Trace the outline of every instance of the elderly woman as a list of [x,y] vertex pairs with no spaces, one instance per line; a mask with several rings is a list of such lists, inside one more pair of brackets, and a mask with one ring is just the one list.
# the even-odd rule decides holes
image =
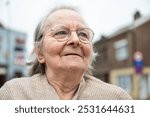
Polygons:
[[75,9],[67,7],[61,7],[51,11],[42,21],[39,25],[36,31],[34,52],[35,52],[37,58],[34,63],[31,72],[31,77],[26,78],[14,79],[6,83],[0,90],[0,99],[27,99],[54,100],[59,99],[63,100],[65,99],[84,100],[111,99],[131,99],[131,97],[123,90],[118,87],[105,83],[87,74],[89,74],[90,65],[92,61],[93,51],[92,43],[91,42],[93,38],[94,34],[92,30],[88,27],[83,19],[80,15]]

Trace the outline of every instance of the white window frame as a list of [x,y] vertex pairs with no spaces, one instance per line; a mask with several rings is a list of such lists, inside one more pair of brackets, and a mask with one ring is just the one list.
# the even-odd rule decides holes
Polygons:
[[117,82],[117,86],[121,87],[122,88],[128,92],[129,93],[131,93],[133,89],[132,83],[133,84],[132,76],[130,75],[121,75],[119,76],[118,77]]
[[115,51],[116,60],[118,61],[122,61],[128,59],[129,55],[128,46],[128,40],[127,39],[124,39],[120,40],[114,43]]

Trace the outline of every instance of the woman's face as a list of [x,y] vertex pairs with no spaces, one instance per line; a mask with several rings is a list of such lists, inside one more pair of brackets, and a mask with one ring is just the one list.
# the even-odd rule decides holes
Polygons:
[[[56,11],[49,16],[45,24],[43,40],[41,53],[38,56],[39,61],[40,63],[44,63],[46,67],[46,72],[52,71],[56,72],[60,72],[62,70],[68,70],[66,71],[73,70],[79,70],[83,72],[84,72],[87,70],[91,56],[92,48],[91,42],[87,43],[84,43],[80,41],[75,31],[78,29],[85,28],[86,26],[85,22],[83,20],[78,13],[75,12],[70,10],[60,10]],[[59,38],[59,35],[54,31],[61,29],[61,28],[65,29],[69,29],[71,32],[71,34],[68,40],[63,41],[59,41],[58,39],[55,38]],[[62,32],[61,36],[64,32],[63,32]]]

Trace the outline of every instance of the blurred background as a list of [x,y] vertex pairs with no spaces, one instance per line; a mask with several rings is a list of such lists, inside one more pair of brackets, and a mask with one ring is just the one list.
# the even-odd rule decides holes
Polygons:
[[150,99],[150,36],[150,0],[0,0],[0,87],[7,81],[13,78],[18,78],[23,76],[27,76],[29,71],[29,67],[27,67],[26,63],[32,60],[31,54],[33,47],[34,31],[38,23],[42,18],[50,10],[56,6],[65,5],[69,5],[77,7],[81,14],[87,22],[90,28],[94,30],[95,36],[93,42],[94,48],[98,55],[93,63],[94,68],[93,75],[98,78],[108,83],[119,86],[126,90],[134,99]]

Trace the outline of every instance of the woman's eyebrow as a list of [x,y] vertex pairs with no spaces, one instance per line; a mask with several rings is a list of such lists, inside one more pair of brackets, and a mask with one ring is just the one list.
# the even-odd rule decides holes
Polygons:
[[[48,31],[50,29],[62,28],[63,29],[70,29],[70,26],[67,24],[57,24],[55,25],[54,25],[50,27],[48,27]],[[77,29],[90,28],[88,26],[82,25],[78,24],[80,25],[77,25]]]
[[88,26],[84,25],[78,25],[77,27],[78,29],[89,28]]
[[51,27],[51,29],[59,28],[68,29],[69,29],[69,27],[64,25],[59,25]]

